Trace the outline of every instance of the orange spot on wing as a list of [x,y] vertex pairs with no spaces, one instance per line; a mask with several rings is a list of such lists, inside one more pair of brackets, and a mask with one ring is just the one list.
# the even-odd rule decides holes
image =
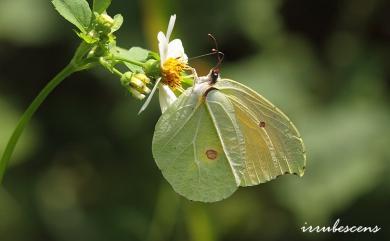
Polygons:
[[218,152],[214,150],[210,149],[206,151],[206,155],[208,159],[213,160],[215,160],[217,158],[218,154]]

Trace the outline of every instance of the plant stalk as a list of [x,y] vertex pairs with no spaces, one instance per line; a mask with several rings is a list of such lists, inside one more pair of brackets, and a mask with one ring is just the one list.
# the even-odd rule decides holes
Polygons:
[[12,134],[7,144],[3,154],[0,160],[0,183],[1,185],[4,175],[4,174],[16,145],[22,133],[26,126],[29,122],[34,114],[50,93],[67,77],[76,72],[87,68],[88,64],[83,64],[82,58],[88,50],[88,46],[82,43],[77,50],[73,58],[70,63],[49,82],[46,85],[40,92],[38,95],[29,106],[22,116]]

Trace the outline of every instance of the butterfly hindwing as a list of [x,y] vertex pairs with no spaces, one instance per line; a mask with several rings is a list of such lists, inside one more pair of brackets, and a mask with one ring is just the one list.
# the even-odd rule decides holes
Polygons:
[[256,92],[245,86],[232,80],[222,79],[215,84],[215,88],[219,89],[230,101],[234,107],[236,116],[241,130],[245,139],[245,147],[246,151],[245,166],[241,186],[248,186],[266,182],[275,178],[280,175],[289,173],[301,176],[303,175],[306,162],[305,151],[302,140],[299,133],[289,118],[267,100]]

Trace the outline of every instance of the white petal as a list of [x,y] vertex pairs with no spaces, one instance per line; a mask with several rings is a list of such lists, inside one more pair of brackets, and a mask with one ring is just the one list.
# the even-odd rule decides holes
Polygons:
[[177,98],[176,96],[170,88],[166,85],[160,83],[159,86],[159,100],[162,113],[164,113],[168,108]]
[[184,48],[180,39],[175,39],[169,43],[168,46],[168,55],[165,57],[170,58],[178,58],[182,61],[186,63],[188,62],[188,58],[184,51]]
[[160,32],[159,32],[157,36],[157,38],[159,42],[158,47],[159,45],[159,51],[161,62],[162,63],[164,63],[167,58],[168,52],[168,41],[164,33]]
[[160,44],[161,43],[167,43],[168,42],[164,33],[160,31],[157,36],[157,38]]
[[159,78],[156,82],[152,90],[147,99],[142,106],[138,113],[139,116],[145,109],[146,109],[155,93],[156,90],[159,85],[160,82],[162,78]]
[[166,36],[168,43],[170,38],[170,37],[173,30],[176,19],[176,15],[171,15],[169,23],[167,30]]

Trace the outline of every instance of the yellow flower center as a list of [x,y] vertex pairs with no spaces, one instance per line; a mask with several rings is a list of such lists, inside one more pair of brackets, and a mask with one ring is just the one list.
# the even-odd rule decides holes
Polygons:
[[179,60],[174,58],[169,58],[163,63],[162,70],[162,82],[167,85],[173,89],[175,89],[181,86],[181,74],[187,67],[187,65]]

